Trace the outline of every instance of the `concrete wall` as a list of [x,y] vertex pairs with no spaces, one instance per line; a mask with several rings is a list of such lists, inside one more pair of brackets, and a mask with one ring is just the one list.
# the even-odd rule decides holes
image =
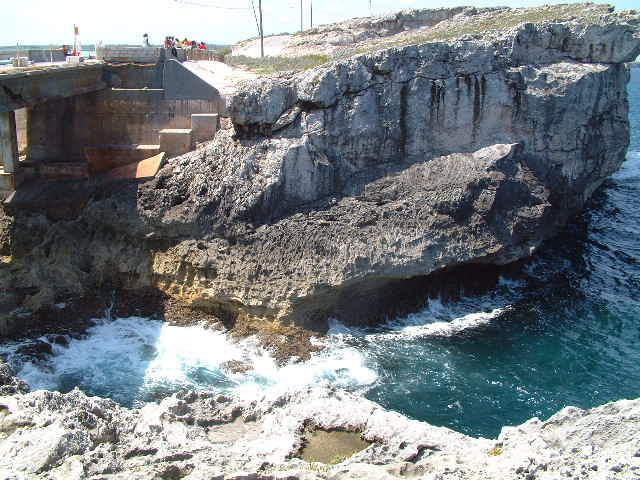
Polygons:
[[17,131],[17,136],[18,148],[19,154],[23,154],[26,152],[27,142],[27,108],[15,110],[16,127]]
[[[165,97],[169,99],[199,99],[220,100],[221,98],[219,91],[213,84],[195,73],[176,60],[169,60],[164,64],[163,83],[165,91]],[[218,113],[216,112],[202,112],[205,113]]]
[[[34,62],[60,62],[65,61],[65,55],[61,49],[55,49],[51,50],[28,50],[21,54],[28,57],[28,59]],[[53,60],[50,59],[53,58]]]
[[[166,51],[166,58],[171,58],[170,51],[161,47],[99,47],[96,51],[97,58],[108,62],[124,62],[147,63],[155,63],[159,60],[162,51]],[[186,60],[186,56],[185,51],[181,49],[177,49],[178,53],[178,60],[182,61]]]
[[71,67],[46,68],[14,73],[9,73],[0,76],[0,112],[14,110],[38,104],[52,100],[84,94],[106,88],[107,86],[103,79],[103,65],[99,64],[95,65],[88,64]]
[[168,128],[191,128],[191,113],[218,113],[219,102],[206,100],[165,100],[163,89],[112,89],[41,104],[28,110],[28,160],[34,162],[85,162],[84,148],[99,145],[122,145],[145,144],[157,145],[159,141],[159,131]]
[[[24,50],[20,48],[20,56],[23,56],[35,62],[50,62],[53,54],[53,62],[59,62],[64,61],[65,57],[63,51],[60,49],[47,50],[35,49]],[[16,56],[16,52],[14,48],[13,52],[0,53],[0,60],[7,60]]]
[[74,130],[76,122],[74,105],[76,97],[71,97],[39,103],[27,110],[27,160],[34,162],[56,161],[65,162],[71,161],[69,155],[70,146],[75,142],[75,134]]
[[153,88],[161,88],[163,85],[156,85],[156,80],[158,65],[128,63],[112,64],[105,65],[104,70],[105,80],[109,86],[116,88],[132,89]]

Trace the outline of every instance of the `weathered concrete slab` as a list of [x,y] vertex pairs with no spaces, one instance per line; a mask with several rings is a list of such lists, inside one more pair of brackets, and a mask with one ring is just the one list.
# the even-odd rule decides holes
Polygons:
[[15,178],[14,174],[4,172],[4,171],[0,166],[0,192],[3,191],[9,192],[15,190]]
[[[98,59],[111,62],[155,63],[160,58],[165,56],[169,59],[171,50],[160,47],[113,47],[101,47],[97,48],[96,55]],[[180,48],[176,50],[178,60],[185,61],[187,57],[184,49]]]
[[199,75],[195,72],[189,69],[179,62],[175,60],[170,60],[165,63],[164,74],[165,99],[186,100],[194,100],[198,99],[218,101],[221,97],[219,91],[205,76]]
[[165,155],[164,151],[159,154],[145,160],[116,168],[106,173],[106,177],[113,179],[141,179],[154,177],[162,165]]
[[215,136],[218,125],[218,114],[208,114],[205,113],[201,114],[191,114],[191,125],[193,141],[195,142],[199,142],[211,139]]
[[40,69],[30,69],[26,71],[0,73],[0,112],[6,112],[52,100],[70,97],[100,90],[108,87],[103,79],[103,64],[84,64],[82,65],[51,68],[44,67]]
[[50,180],[27,182],[23,184],[8,197],[3,203],[6,210],[10,215],[16,215],[19,210],[42,212],[57,218],[66,218],[78,214],[85,206],[88,200],[95,192],[97,184],[83,179],[54,179]]
[[109,170],[133,163],[143,161],[160,153],[160,145],[102,145],[100,146],[85,147],[85,153],[91,172],[96,173],[105,172]]
[[184,154],[191,150],[193,145],[192,134],[192,129],[162,129],[159,134],[160,140],[160,149],[167,154],[168,157],[173,157]]

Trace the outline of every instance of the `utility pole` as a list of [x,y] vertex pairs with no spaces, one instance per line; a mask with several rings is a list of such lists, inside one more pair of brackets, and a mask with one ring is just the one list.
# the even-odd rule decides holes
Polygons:
[[370,16],[373,16],[372,11],[372,0],[369,0]]
[[263,0],[259,0],[259,13],[260,33],[261,57],[262,58],[264,58],[264,43],[263,26],[262,5],[261,7],[262,1]]
[[300,30],[302,33],[303,29],[303,0],[300,0]]
[[313,27],[313,4],[312,0],[310,0],[310,25],[312,29]]

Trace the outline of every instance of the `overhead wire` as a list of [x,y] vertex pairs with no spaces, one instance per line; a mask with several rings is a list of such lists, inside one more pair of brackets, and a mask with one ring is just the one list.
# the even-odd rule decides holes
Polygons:
[[255,10],[255,6],[253,0],[250,0],[252,11],[253,9],[253,12],[256,24],[258,31],[258,35],[261,35],[261,31],[257,15]]
[[248,7],[229,7],[218,5],[216,5],[189,0],[173,0],[177,3],[188,5],[210,8],[229,10],[252,10]]

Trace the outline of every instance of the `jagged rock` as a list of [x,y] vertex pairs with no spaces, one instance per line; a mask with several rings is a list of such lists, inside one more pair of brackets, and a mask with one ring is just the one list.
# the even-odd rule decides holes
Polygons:
[[[348,322],[372,322],[386,314],[412,281],[446,269],[471,264],[505,264],[528,256],[559,230],[624,159],[629,140],[626,62],[640,54],[640,15],[630,12],[613,13],[611,7],[565,5],[526,10],[496,9],[459,9],[404,14],[372,22],[386,27],[374,50],[293,75],[282,75],[245,84],[227,101],[233,127],[221,131],[207,147],[172,160],[153,180],[142,184],[48,184],[39,194],[43,199],[40,211],[9,207],[11,232],[13,266],[11,282],[0,282],[27,291],[49,286],[68,295],[81,294],[108,283],[132,290],[156,289],[173,299],[216,314],[227,323],[248,318],[265,318],[322,330],[329,315]],[[74,219],[50,221],[45,215],[51,199],[62,196],[76,207]],[[398,47],[384,43],[404,34]]]
[[18,354],[37,360],[46,360],[53,352],[51,344],[44,341],[40,341],[38,340],[24,345],[20,347],[17,351]]
[[[496,440],[471,438],[442,427],[435,427],[386,410],[360,396],[319,385],[295,392],[272,393],[252,398],[234,398],[202,392],[183,392],[136,410],[128,410],[108,400],[87,396],[78,390],[65,394],[43,391],[0,397],[3,414],[0,419],[0,477],[10,479],[149,479],[165,478],[208,479],[280,479],[299,480],[368,478],[387,479],[400,477],[456,479],[553,478],[568,476],[583,478],[631,478],[640,471],[640,400],[614,402],[588,411],[569,406],[546,421],[533,419],[518,427],[504,427]],[[312,427],[332,429],[360,432],[372,445],[336,465],[310,464],[298,458],[306,429]]]
[[[30,390],[27,383],[15,377],[15,374],[9,365],[1,361],[0,362],[0,395],[10,395],[16,393],[26,393]],[[1,411],[0,415],[2,415]]]

